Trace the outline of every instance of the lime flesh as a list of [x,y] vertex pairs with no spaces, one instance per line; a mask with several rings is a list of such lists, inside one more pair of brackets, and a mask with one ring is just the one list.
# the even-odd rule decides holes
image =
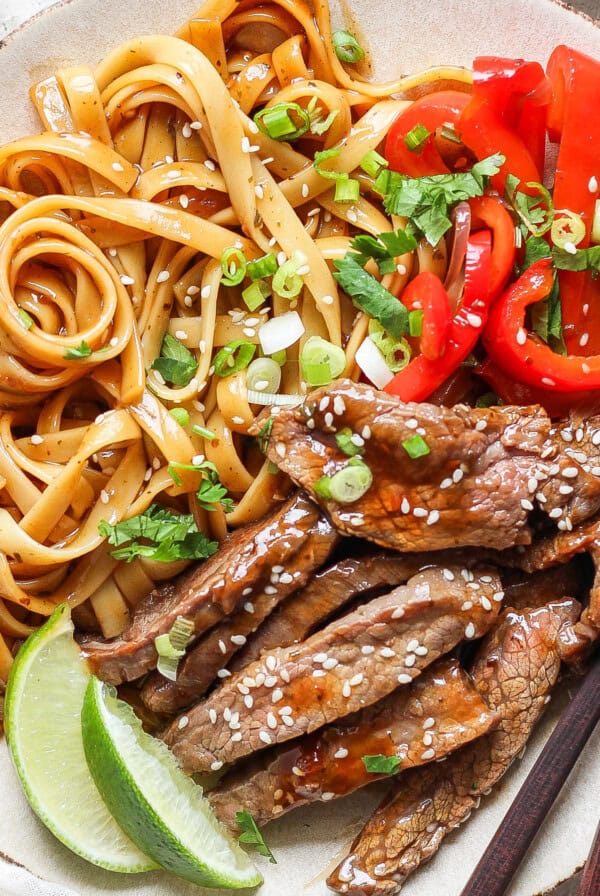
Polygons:
[[82,712],[83,741],[89,768],[104,799],[121,826],[143,851],[164,868],[181,877],[205,887],[226,887],[234,889],[257,886],[263,879],[247,855],[217,820],[200,787],[182,772],[173,756],[163,743],[145,733],[130,707],[116,697],[115,691],[92,676],[87,689]]
[[30,636],[17,655],[9,676],[5,704],[5,728],[9,747],[16,770],[27,798],[34,811],[54,835],[75,853],[94,864],[110,870],[128,873],[146,871],[157,867],[123,832],[109,811],[92,779],[85,758],[81,729],[81,709],[90,674],[74,638],[69,608],[63,603],[43,626]]

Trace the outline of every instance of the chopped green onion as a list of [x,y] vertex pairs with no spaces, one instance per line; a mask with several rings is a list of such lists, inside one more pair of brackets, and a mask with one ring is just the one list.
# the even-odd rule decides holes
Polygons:
[[527,230],[536,236],[542,236],[551,228],[555,213],[551,195],[544,185],[537,182],[527,182],[524,186],[531,190],[535,190],[538,195],[531,195],[523,191],[519,179],[511,174],[507,174],[505,188],[506,196]]
[[382,168],[376,176],[373,185],[373,191],[385,198],[390,190],[390,185],[392,181],[392,172],[387,168]]
[[336,433],[335,438],[337,444],[340,450],[349,457],[353,457],[362,453],[364,445],[364,439],[363,441],[363,445],[358,445],[352,441],[353,433],[349,427],[347,427]]
[[551,239],[556,246],[567,251],[577,246],[584,238],[586,234],[586,226],[581,216],[569,210],[565,210],[556,211],[551,228]]
[[302,349],[300,357],[301,368],[303,379],[311,386],[327,385],[342,373],[346,365],[346,358],[343,349],[318,336],[308,338]]
[[409,312],[408,318],[409,334],[412,337],[420,337],[422,334],[423,310],[414,310]]
[[283,367],[287,361],[287,352],[283,349],[276,352],[271,355],[272,360],[273,360],[281,367]]
[[425,142],[429,137],[431,132],[422,124],[415,125],[405,136],[404,139],[405,144],[410,151],[418,154],[422,149]]
[[396,373],[403,369],[411,359],[412,353],[411,349],[407,341],[403,337],[397,338],[388,335],[378,320],[371,320],[369,323],[369,336],[384,357],[387,366],[392,372]]
[[247,369],[246,378],[247,388],[261,392],[267,392],[274,393],[278,391],[281,383],[281,369],[275,360],[263,357],[253,360]]
[[21,322],[25,329],[29,329],[33,326],[34,322],[33,318],[23,309],[19,308],[18,313]]
[[387,160],[377,152],[374,150],[370,150],[359,163],[360,168],[367,174],[373,178],[377,177],[381,170],[387,168],[389,164]]
[[419,434],[415,434],[406,440],[402,441],[402,446],[411,459],[417,459],[427,455],[430,453],[430,449],[423,437]]
[[339,177],[336,181],[334,198],[334,202],[343,203],[357,202],[360,196],[360,182],[354,178],[350,178],[346,177]]
[[244,254],[240,249],[233,247],[228,247],[223,252],[221,258],[221,267],[223,274],[221,281],[225,286],[237,286],[242,282],[245,276],[247,263]]
[[272,275],[277,271],[277,263],[276,256],[272,252],[255,260],[247,261],[247,274],[253,282]]
[[374,774],[393,774],[400,768],[402,761],[398,756],[387,756],[383,754],[374,754],[372,755],[365,755],[361,758],[367,772]]
[[348,178],[348,174],[344,172],[333,171],[333,170],[321,167],[322,162],[326,161],[329,159],[338,157],[341,151],[339,147],[334,147],[329,149],[316,152],[314,156],[313,166],[319,175],[327,179],[331,179],[336,180],[340,178],[344,179]]
[[192,425],[192,432],[209,441],[213,441],[216,437],[215,433],[206,427],[196,424]]
[[332,37],[333,45],[337,57],[340,61],[348,63],[356,63],[364,59],[366,53],[352,34],[346,31],[340,30],[333,32]]
[[180,426],[184,427],[188,425],[190,421],[189,412],[185,408],[179,407],[175,407],[170,409],[169,413],[177,422]]
[[373,476],[370,469],[363,461],[356,457],[349,462],[347,467],[335,473],[331,478],[329,485],[332,500],[341,503],[352,503],[360,499],[369,489],[373,482]]
[[164,677],[172,681],[176,681],[179,660],[185,655],[186,649],[193,637],[194,631],[194,623],[178,615],[169,632],[154,638],[154,645],[159,657],[157,669]]
[[442,126],[439,133],[439,136],[444,139],[458,144],[462,144],[462,141],[455,128],[453,124],[447,123]]
[[254,122],[262,132],[273,139],[292,141],[297,139],[307,132],[310,126],[310,119],[308,114],[299,104],[282,102],[262,109],[254,115]]
[[241,340],[229,342],[215,356],[213,360],[216,375],[222,377],[228,376],[246,368],[254,356],[256,349],[256,345],[247,341]]
[[269,443],[274,422],[274,418],[270,416],[262,426],[258,434],[257,439],[258,446],[262,454],[266,455],[267,453]]
[[317,97],[313,96],[308,105],[307,110],[310,120],[310,132],[318,136],[323,135],[328,130],[339,113],[339,109],[333,109],[325,118],[321,106],[317,106]]
[[79,360],[88,357],[92,354],[92,350],[86,341],[82,340],[79,346],[75,348],[68,348],[63,357],[69,360]]
[[262,305],[271,294],[272,291],[270,285],[264,280],[256,280],[242,291],[242,299],[250,311],[254,311]]
[[321,476],[313,485],[313,489],[316,494],[326,500],[332,500],[331,489],[331,476]]
[[300,265],[297,259],[291,258],[284,262],[279,268],[272,278],[272,285],[273,291],[283,298],[292,299],[297,297],[300,293],[302,289],[304,281],[298,273]]

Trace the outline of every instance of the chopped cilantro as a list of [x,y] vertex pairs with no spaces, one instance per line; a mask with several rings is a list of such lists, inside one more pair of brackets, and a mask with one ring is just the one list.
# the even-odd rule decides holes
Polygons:
[[398,756],[386,756],[382,754],[374,754],[361,757],[367,772],[375,774],[394,774],[400,768],[402,761]]
[[377,238],[367,234],[362,234],[354,238],[350,244],[352,249],[356,250],[358,260],[363,267],[371,257],[376,261],[379,271],[382,275],[395,272],[396,268],[395,257],[411,252],[417,248],[417,241],[413,235],[399,229],[398,231],[380,233]]
[[227,514],[233,510],[233,500],[226,497],[228,491],[220,482],[216,466],[207,459],[199,463],[193,463],[189,464],[173,461],[168,464],[168,472],[176,485],[181,485],[182,481],[179,475],[179,470],[187,470],[202,473],[204,477],[196,493],[199,504],[202,508],[208,511],[215,511],[215,505],[220,503]]
[[399,340],[408,330],[408,311],[405,306],[362,267],[359,256],[353,253],[347,253],[344,257],[334,262],[335,271],[334,277],[356,306],[380,322],[384,329],[391,335]]
[[70,360],[75,360],[89,357],[92,353],[92,349],[83,339],[78,348],[68,348],[64,355],[64,358]]
[[162,506],[153,504],[143,513],[113,525],[103,520],[98,524],[98,531],[117,550],[111,551],[111,555],[117,559],[130,562],[139,557],[165,562],[181,559],[201,559],[211,556],[217,549],[218,545],[198,530],[195,520],[191,514],[177,514]]
[[266,843],[251,813],[247,810],[243,810],[236,812],[236,822],[239,828],[242,832],[239,837],[239,841],[253,846],[259,854],[269,858],[271,863],[276,864],[278,863]]
[[166,332],[162,343],[159,357],[155,358],[150,367],[157,371],[167,383],[171,383],[174,387],[183,387],[189,384],[197,370],[198,364],[191,352],[178,340]]

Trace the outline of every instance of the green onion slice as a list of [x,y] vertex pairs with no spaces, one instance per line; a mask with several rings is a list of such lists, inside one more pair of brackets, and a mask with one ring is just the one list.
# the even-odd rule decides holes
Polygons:
[[297,103],[282,102],[262,109],[254,115],[254,122],[262,132],[273,139],[278,140],[292,141],[297,139],[307,132],[310,126],[310,118],[307,112]]
[[216,437],[215,433],[206,427],[197,424],[192,425],[192,432],[205,439],[208,441],[213,441]]
[[377,152],[374,150],[370,150],[363,158],[358,165],[365,173],[374,178],[377,177],[381,170],[387,168],[389,164],[387,160]]
[[235,247],[228,247],[223,252],[221,258],[221,267],[223,274],[221,281],[225,286],[235,286],[240,284],[243,280],[245,276],[247,263],[244,255],[242,251]]
[[336,443],[341,451],[348,456],[353,457],[362,454],[364,447],[364,439],[361,445],[357,445],[353,440],[353,431],[348,427],[345,428],[337,432],[335,436]]
[[272,252],[255,260],[248,261],[246,267],[247,273],[252,281],[256,281],[272,275],[277,271],[277,261],[275,256]]
[[424,438],[419,434],[415,434],[402,442],[402,446],[411,459],[417,459],[427,455],[430,453],[430,449]]
[[343,349],[318,336],[313,336],[306,341],[301,351],[300,360],[303,379],[311,386],[327,385],[334,379],[341,375],[346,366],[346,357]]
[[277,362],[270,358],[262,358],[254,359],[247,369],[246,378],[246,384],[248,389],[260,392],[274,393],[278,391],[281,383],[281,369]]
[[273,291],[283,298],[292,299],[297,297],[301,292],[303,285],[303,278],[297,273],[301,265],[297,259],[291,258],[284,262],[279,268],[272,278],[272,287]]
[[373,482],[373,476],[370,469],[360,458],[356,457],[351,460],[345,468],[335,473],[331,478],[329,485],[331,499],[339,503],[352,503],[360,499],[370,488]]
[[337,57],[340,61],[348,63],[356,63],[364,59],[366,53],[352,34],[346,31],[340,30],[334,32],[332,35],[333,46]]
[[21,322],[25,329],[29,329],[33,326],[34,322],[33,318],[24,309],[20,308],[18,310],[18,315]]
[[420,337],[422,334],[423,310],[418,309],[409,312],[408,318],[409,326],[409,335],[412,337]]
[[264,280],[256,280],[242,291],[242,299],[251,312],[263,305],[266,300],[271,294],[272,291],[270,285]]
[[336,181],[334,201],[340,203],[350,203],[357,202],[360,197],[360,182],[354,178],[350,178],[346,177],[339,177]]
[[256,351],[256,345],[247,341],[241,340],[237,340],[229,343],[220,350],[214,357],[213,362],[215,370],[215,374],[221,377],[228,376],[246,368],[252,359]]
[[405,136],[404,139],[405,144],[410,151],[418,154],[422,149],[425,142],[429,137],[431,132],[422,124],[415,125]]
[[551,239],[556,246],[567,251],[572,247],[576,247],[584,238],[586,234],[586,226],[581,216],[567,209],[563,210],[557,210],[551,228]]
[[169,413],[177,422],[180,426],[184,427],[188,425],[190,421],[189,412],[185,408],[179,407],[175,407],[170,409]]

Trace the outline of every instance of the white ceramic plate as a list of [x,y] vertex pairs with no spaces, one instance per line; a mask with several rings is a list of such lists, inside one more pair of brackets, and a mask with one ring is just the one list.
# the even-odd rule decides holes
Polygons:
[[[494,54],[545,59],[556,43],[569,43],[600,58],[600,31],[588,20],[548,0],[506,0],[494,4],[481,0],[401,0],[347,0],[371,52],[377,77],[387,78],[442,62],[469,65],[476,54]],[[0,133],[2,142],[40,130],[28,103],[28,86],[66,63],[95,63],[117,43],[140,33],[170,33],[197,8],[193,0],[180,0],[175,10],[164,0],[73,0],[54,6],[8,37],[0,47]],[[78,859],[59,844],[34,817],[21,794],[3,743],[0,747],[0,776],[2,799],[0,814],[0,850],[44,878],[69,885],[85,896],[105,894],[144,896],[200,896],[200,889],[159,873],[128,877],[101,871]],[[369,790],[332,805],[301,809],[269,826],[267,838],[280,863],[274,866],[263,863],[266,882],[259,896],[326,896],[325,878],[378,800],[378,793]],[[598,730],[575,769],[551,816],[545,822],[507,896],[532,896],[546,892],[557,883],[570,877],[585,861],[597,821],[600,772],[600,734]],[[547,714],[523,761],[517,764],[462,831],[449,837],[436,857],[404,885],[405,896],[458,896],[550,731],[558,713],[556,707]],[[48,0],[9,0],[0,0],[2,22],[16,23],[30,12],[53,3]],[[563,693],[554,706],[567,696]]]

